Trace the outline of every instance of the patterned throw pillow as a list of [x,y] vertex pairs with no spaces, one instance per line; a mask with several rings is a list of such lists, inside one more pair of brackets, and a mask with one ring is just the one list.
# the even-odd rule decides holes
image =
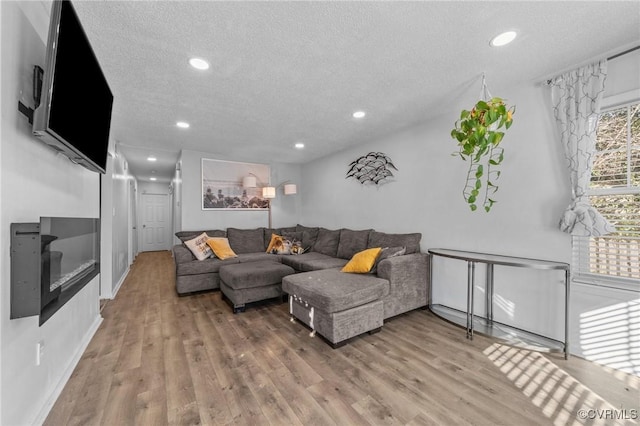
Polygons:
[[207,244],[209,236],[204,232],[194,238],[186,241],[185,240],[184,244],[193,254],[200,261],[205,259],[211,257],[213,253],[211,249]]
[[290,251],[292,255],[299,255],[304,253],[305,251],[300,240],[292,240],[291,245]]
[[302,244],[302,240],[303,234],[302,232],[287,232],[282,234],[285,241],[285,245],[287,240],[289,241],[290,249],[290,254],[295,255],[303,254],[306,250],[304,248]]
[[209,238],[207,241],[208,246],[212,249],[215,256],[223,260],[230,258],[237,257],[236,253],[231,249],[229,242],[227,238],[217,237],[219,238]]
[[350,261],[342,268],[341,272],[358,273],[369,273],[374,265],[376,260],[383,249],[379,248],[372,248],[364,250],[354,254]]
[[288,255],[293,254],[301,254],[305,251],[303,250],[301,242],[293,237],[285,235],[281,236],[274,234],[272,234],[271,240],[266,252],[270,254]]

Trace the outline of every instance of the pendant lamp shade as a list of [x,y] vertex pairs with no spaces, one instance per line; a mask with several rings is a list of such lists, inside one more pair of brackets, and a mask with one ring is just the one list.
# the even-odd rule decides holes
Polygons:
[[276,194],[276,189],[275,187],[267,186],[268,187],[263,187],[262,190],[263,198],[271,199],[275,198]]
[[287,195],[292,195],[297,193],[297,185],[295,184],[285,184],[284,187],[284,194]]
[[248,175],[250,176],[246,176],[243,178],[243,182],[242,184],[243,188],[253,188],[257,187],[257,181],[255,176]]

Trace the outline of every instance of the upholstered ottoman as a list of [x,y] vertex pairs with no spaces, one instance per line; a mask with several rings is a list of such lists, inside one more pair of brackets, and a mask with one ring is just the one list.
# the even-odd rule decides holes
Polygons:
[[220,288],[223,294],[232,302],[234,313],[245,311],[245,304],[257,301],[283,296],[281,285],[283,277],[295,273],[294,269],[281,263],[274,261],[256,261],[222,266],[219,271],[220,279]]
[[366,332],[372,333],[380,330],[383,324],[384,305],[382,300],[389,292],[389,281],[370,274],[356,274],[344,273],[337,269],[329,269],[291,275],[284,277],[282,283],[282,290],[289,294],[289,307],[291,316],[301,321],[312,329],[311,336],[315,335],[316,331],[331,343],[334,348],[338,347],[348,339]]

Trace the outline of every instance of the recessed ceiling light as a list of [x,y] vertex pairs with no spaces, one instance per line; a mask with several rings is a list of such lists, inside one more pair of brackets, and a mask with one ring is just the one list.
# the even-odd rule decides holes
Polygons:
[[353,113],[353,117],[356,118],[361,118],[365,117],[366,113],[363,111],[357,111]]
[[185,129],[190,127],[190,124],[186,122],[180,121],[176,123],[176,126],[181,128],[185,128]]
[[304,143],[297,143],[293,146],[295,146],[295,148],[299,149],[303,149],[305,147]]
[[151,181],[155,181],[158,179],[155,177],[151,177],[150,179]]
[[154,156],[149,156],[147,159],[148,161],[153,162],[157,161],[157,158]]
[[508,31],[498,35],[491,40],[490,45],[496,47],[503,46],[510,43],[511,42],[515,39],[517,35],[515,31]]
[[194,58],[189,59],[189,64],[193,67],[199,70],[205,70],[209,68],[209,63],[203,59],[194,57]]

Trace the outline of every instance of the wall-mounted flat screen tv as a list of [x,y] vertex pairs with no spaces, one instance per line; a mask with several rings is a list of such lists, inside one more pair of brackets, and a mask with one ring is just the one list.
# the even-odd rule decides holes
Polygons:
[[74,162],[94,171],[104,173],[106,168],[113,101],[113,95],[83,28],[71,2],[66,0],[53,0],[42,87],[41,102],[35,112],[33,132],[47,144],[66,155]]

